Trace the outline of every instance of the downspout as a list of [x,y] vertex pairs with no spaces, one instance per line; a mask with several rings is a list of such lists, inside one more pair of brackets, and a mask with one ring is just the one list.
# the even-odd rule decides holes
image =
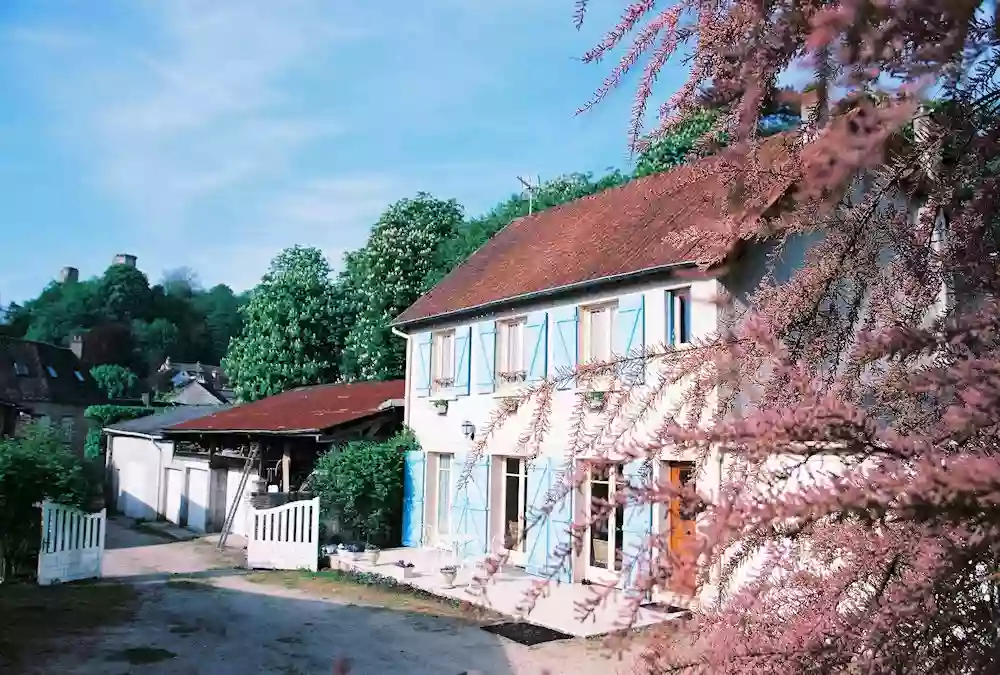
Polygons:
[[157,501],[155,518],[159,519],[161,515],[165,517],[165,500],[162,491],[162,484],[164,471],[163,460],[163,449],[158,440],[153,440],[154,447],[158,449],[158,467],[156,484],[157,488]]
[[390,326],[391,332],[398,337],[403,338],[406,342],[405,352],[404,381],[404,425],[409,427],[410,407],[410,392],[409,381],[410,370],[409,335],[401,331],[394,326]]

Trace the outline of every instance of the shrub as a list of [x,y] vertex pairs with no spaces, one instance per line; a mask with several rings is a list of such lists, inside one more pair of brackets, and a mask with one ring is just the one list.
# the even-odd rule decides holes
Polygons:
[[30,572],[40,544],[40,510],[34,505],[46,499],[69,506],[84,507],[90,494],[90,486],[81,460],[69,450],[57,436],[47,428],[34,424],[28,426],[23,437],[0,440],[0,581],[10,576]]
[[404,450],[416,449],[416,442],[411,433],[403,432],[382,443],[363,441],[349,443],[339,449],[332,450],[321,456],[317,462],[313,484],[315,494],[319,497],[324,518],[336,517],[342,526],[368,542],[382,546],[391,542],[398,531],[402,508]]
[[117,364],[103,364],[91,368],[90,374],[104,394],[110,399],[119,399],[137,395],[139,386],[139,377],[129,369]]

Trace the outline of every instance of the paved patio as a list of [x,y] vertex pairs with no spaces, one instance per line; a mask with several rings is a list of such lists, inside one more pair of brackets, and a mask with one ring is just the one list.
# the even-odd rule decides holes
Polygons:
[[[331,567],[346,571],[375,573],[391,577],[417,588],[438,596],[457,599],[577,637],[593,637],[607,634],[622,627],[626,603],[624,593],[616,590],[596,612],[585,620],[581,620],[579,605],[594,595],[596,587],[579,584],[550,583],[527,616],[519,616],[518,607],[531,587],[541,579],[515,567],[506,567],[492,578],[485,588],[469,587],[476,570],[472,565],[459,571],[454,587],[447,587],[439,571],[441,566],[451,562],[447,554],[429,548],[398,548],[382,550],[377,564],[373,566],[366,556],[354,561],[348,556],[331,556]],[[641,607],[633,627],[643,627],[679,618],[684,614],[653,605]],[[401,560],[413,563],[412,576],[404,579],[401,568],[395,564]]]

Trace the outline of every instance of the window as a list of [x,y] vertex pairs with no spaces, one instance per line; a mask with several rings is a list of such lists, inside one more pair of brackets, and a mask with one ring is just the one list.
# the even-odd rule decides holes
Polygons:
[[42,427],[48,429],[51,425],[51,418],[47,415],[42,414],[38,419],[38,424]]
[[80,371],[76,370],[75,369],[74,374],[76,378],[79,382],[84,382],[85,380],[84,376],[82,375]]
[[14,360],[13,365],[14,371],[17,376],[25,376],[29,375],[27,365],[21,362],[15,361]]
[[431,359],[432,363],[432,392],[440,392],[450,389],[454,384],[454,353],[455,335],[454,330],[435,334],[433,339]]
[[438,536],[447,536],[450,532],[450,509],[451,505],[450,496],[452,455],[440,454],[438,457],[436,493],[437,497],[436,512],[436,532]]
[[72,416],[66,416],[61,419],[61,427],[63,438],[68,442],[73,439],[75,420]]
[[690,295],[690,288],[682,288],[667,292],[668,312],[667,322],[668,340],[669,345],[688,344],[691,340],[691,331],[690,322],[691,318]]
[[525,319],[521,318],[502,322],[498,326],[497,382],[500,387],[509,386],[524,382],[526,378],[526,368],[524,354]]
[[609,361],[612,357],[614,326],[618,307],[614,304],[607,304],[583,309],[581,327],[581,346],[580,353],[584,362],[592,362]]
[[56,378],[58,377],[57,373],[53,367],[51,366],[47,366],[46,369],[51,378]]

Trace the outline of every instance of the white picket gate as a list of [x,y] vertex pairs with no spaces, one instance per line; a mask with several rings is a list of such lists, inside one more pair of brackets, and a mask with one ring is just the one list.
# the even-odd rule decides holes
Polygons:
[[106,526],[106,509],[91,515],[75,508],[46,501],[41,504],[41,545],[38,559],[37,582],[39,586],[100,577],[105,544]]
[[302,569],[318,570],[319,536],[319,497],[310,500],[296,501],[268,509],[252,509],[247,540],[247,553],[248,567],[255,569],[295,570]]

